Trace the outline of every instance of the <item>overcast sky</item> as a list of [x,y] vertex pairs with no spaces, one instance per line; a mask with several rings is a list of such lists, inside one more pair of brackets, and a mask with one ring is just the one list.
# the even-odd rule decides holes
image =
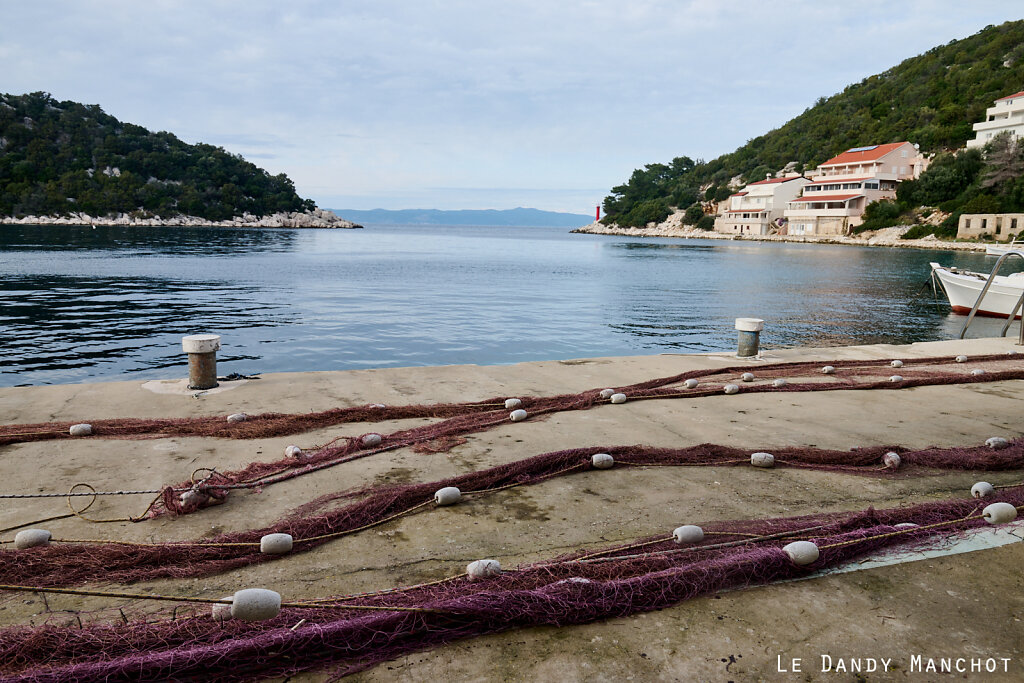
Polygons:
[[288,1],[82,0],[52,1],[0,0],[0,92],[48,91],[56,98],[98,105],[121,120],[174,133],[186,141],[218,144],[296,182],[299,193],[329,208],[510,208],[519,206],[587,214],[637,167],[683,155],[710,160],[781,124],[824,97],[932,47],[1024,15],[1020,1],[969,0],[747,1],[688,0],[444,0]]

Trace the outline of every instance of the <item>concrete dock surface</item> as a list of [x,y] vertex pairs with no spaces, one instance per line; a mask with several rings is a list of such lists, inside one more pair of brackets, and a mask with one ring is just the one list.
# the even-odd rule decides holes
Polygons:
[[[730,592],[689,601],[661,611],[570,628],[531,628],[459,642],[385,663],[351,680],[590,681],[1024,680],[1024,543]],[[721,467],[634,467],[581,473],[468,499],[454,507],[425,511],[281,560],[204,578],[143,582],[132,591],[218,598],[250,585],[272,588],[290,601],[389,588],[458,574],[472,559],[497,558],[507,567],[665,532],[683,524],[881,508],[967,496],[973,482],[1021,483],[1024,472],[971,473],[930,471],[919,476],[891,479],[810,470]],[[423,454],[404,449],[381,453],[256,491],[233,491],[226,504],[182,517],[99,525],[72,518],[41,524],[61,538],[110,538],[159,542],[200,538],[269,524],[317,496],[367,485],[432,481],[565,448],[639,444],[677,448],[707,442],[760,450],[797,445],[845,450],[865,446],[977,446],[993,435],[1016,439],[1024,433],[1024,381],[1001,381],[892,390],[760,393],[630,402],[554,414],[469,435],[467,442],[445,453]],[[1012,339],[973,339],[912,344],[765,351],[759,359],[739,360],[733,354],[661,355],[525,363],[505,366],[455,366],[273,374],[204,392],[187,391],[179,380],[0,388],[0,424],[129,417],[177,417],[272,412],[299,413],[374,403],[390,405],[470,401],[496,397],[543,396],[625,385],[691,370],[748,365],[752,373],[772,362],[901,359],[1024,352]],[[0,492],[64,492],[79,482],[100,490],[151,489],[185,480],[198,466],[234,470],[254,461],[278,460],[289,443],[308,448],[344,434],[387,433],[437,420],[412,419],[340,425],[299,435],[245,441],[207,438],[55,440],[0,446]],[[39,623],[62,610],[96,611],[118,603],[104,598],[20,594],[0,598],[0,625]],[[64,498],[1,501],[0,529],[66,512]],[[145,495],[100,498],[87,514],[99,518],[138,515],[149,501]],[[997,661],[997,670],[940,674],[914,668],[939,659]],[[327,671],[293,677],[291,681],[324,679]]]

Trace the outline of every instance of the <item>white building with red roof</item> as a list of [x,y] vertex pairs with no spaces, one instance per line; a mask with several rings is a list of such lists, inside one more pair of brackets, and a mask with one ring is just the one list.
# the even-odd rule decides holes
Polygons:
[[720,205],[720,214],[715,223],[714,231],[730,234],[766,235],[779,228],[779,223],[788,202],[799,196],[801,189],[811,181],[800,175],[792,175],[781,178],[770,178],[749,184],[741,191],[732,195]]
[[973,129],[976,134],[975,138],[966,143],[966,148],[979,148],[991,141],[993,137],[1004,131],[1008,131],[1015,137],[1019,138],[1024,137],[1024,91],[995,100],[994,105],[986,110],[985,121],[973,124]]
[[852,148],[818,166],[812,180],[803,190],[803,195],[790,201],[784,215],[787,221],[787,235],[844,235],[863,221],[862,216],[867,205],[875,201],[894,198],[899,181],[918,178],[929,163],[909,141]]

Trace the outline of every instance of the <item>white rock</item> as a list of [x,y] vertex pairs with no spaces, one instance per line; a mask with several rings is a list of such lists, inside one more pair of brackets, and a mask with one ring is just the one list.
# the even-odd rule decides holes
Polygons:
[[610,402],[613,404],[621,404],[627,402],[627,396],[622,393],[615,393],[610,398]]
[[676,528],[673,532],[673,538],[676,543],[680,545],[701,542],[704,538],[704,533],[702,527],[695,525],[684,525]]
[[1012,504],[1004,502],[996,502],[985,507],[982,513],[983,518],[990,524],[998,524],[1007,523],[1014,520],[1017,514],[1016,508]]
[[592,466],[597,469],[608,469],[614,466],[614,459],[612,455],[605,453],[597,453],[592,456]]
[[897,470],[901,464],[901,458],[898,453],[890,451],[884,455],[882,461],[885,468]]
[[246,421],[249,417],[244,413],[235,413],[227,416],[227,423],[238,423]]
[[382,435],[375,433],[370,433],[363,436],[361,440],[362,447],[374,447],[380,445],[382,442]]
[[751,382],[755,380],[755,376],[752,372],[746,372],[741,375],[741,380],[744,382]]
[[281,605],[281,595],[274,591],[260,588],[251,588],[237,591],[232,597],[230,612],[232,618],[244,621],[260,621],[273,618],[279,613]]
[[957,355],[954,360],[958,363],[962,363],[967,361],[968,357],[965,355]]
[[825,374],[834,374],[836,370],[835,371],[835,367],[830,365],[827,365],[822,368],[822,373]]
[[808,541],[796,541],[784,546],[783,549],[794,564],[801,565],[807,565],[813,563],[818,559],[820,554],[818,546],[812,542]]
[[15,535],[14,542],[15,549],[25,549],[29,548],[49,545],[52,536],[50,531],[43,529],[31,528],[20,531]]
[[1002,437],[992,437],[987,439],[985,443],[990,449],[997,450],[1005,449],[1010,445],[1008,440]]
[[[214,620],[219,621],[226,621],[231,619],[231,604],[219,603],[215,603],[211,605],[211,615]],[[223,600],[233,600],[233,596],[226,596],[220,599]]]
[[696,388],[699,384],[699,380],[691,378],[686,380],[683,384],[685,388],[690,389]]
[[70,425],[69,432],[70,436],[80,437],[81,436],[88,436],[92,434],[93,430],[91,424],[85,423],[79,423],[81,424]]
[[900,375],[894,375],[889,377],[889,381],[893,383],[901,382],[905,379]]
[[466,571],[471,581],[479,580],[494,577],[501,574],[501,567],[499,561],[492,559],[482,559],[470,563],[467,567]]
[[902,368],[904,364],[902,360],[894,360],[889,364],[894,368]]
[[282,533],[273,533],[262,536],[260,543],[260,551],[264,554],[285,554],[291,551],[293,547],[293,538],[290,534]]
[[446,506],[458,503],[461,499],[461,492],[459,488],[452,486],[444,487],[435,492],[434,499],[437,506]]
[[286,457],[297,459],[303,459],[304,454],[301,448],[296,445],[290,445],[285,448],[284,453]]
[[735,394],[739,392],[739,386],[735,384],[726,384],[723,388],[724,394],[730,395]]
[[526,419],[528,415],[526,411],[522,409],[518,409],[510,412],[510,421],[515,422],[521,421]]
[[751,465],[763,468],[770,468],[774,467],[774,457],[772,454],[764,452],[756,452],[751,454]]
[[522,401],[517,398],[510,398],[505,401],[504,405],[506,409],[510,410],[518,408],[522,406]]
[[600,398],[606,399],[610,398],[613,394],[618,393],[613,389],[607,388],[600,391]]
[[995,492],[994,486],[988,482],[981,481],[974,484],[971,489],[971,493],[972,497],[979,499],[993,495]]
[[787,381],[782,378],[778,378],[773,381],[773,386],[776,387],[783,387],[787,385]]

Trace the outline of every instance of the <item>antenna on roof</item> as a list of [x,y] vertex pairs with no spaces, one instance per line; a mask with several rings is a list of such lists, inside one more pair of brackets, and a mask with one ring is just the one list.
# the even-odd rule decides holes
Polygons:
[[766,173],[766,180],[770,180],[772,177],[771,173]]

